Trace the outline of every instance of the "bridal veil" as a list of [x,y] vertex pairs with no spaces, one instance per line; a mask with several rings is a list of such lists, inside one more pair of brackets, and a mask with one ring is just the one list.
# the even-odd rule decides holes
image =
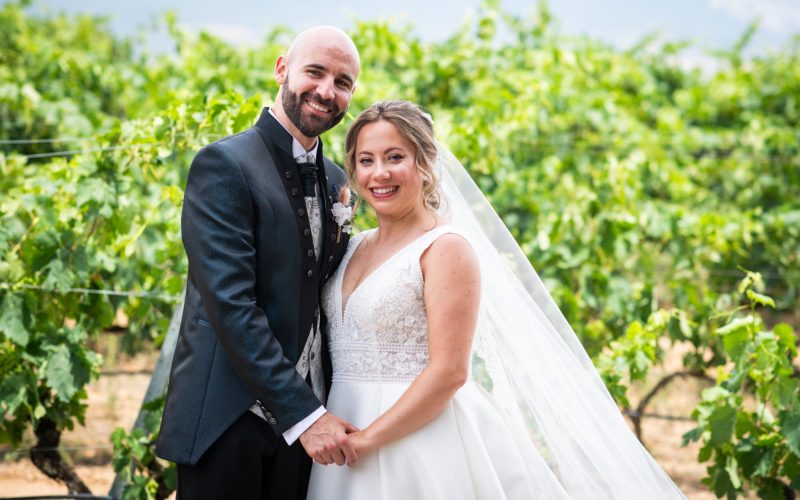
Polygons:
[[439,177],[442,197],[441,214],[466,235],[479,258],[483,288],[473,360],[472,378],[490,392],[511,423],[528,435],[519,445],[531,458],[529,467],[540,469],[545,463],[571,499],[668,499],[685,497],[632,433],[575,334],[512,235],[458,160],[440,143],[436,170]]

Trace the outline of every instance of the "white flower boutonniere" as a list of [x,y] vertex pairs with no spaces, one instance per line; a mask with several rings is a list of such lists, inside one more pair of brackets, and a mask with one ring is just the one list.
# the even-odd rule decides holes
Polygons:
[[341,231],[350,234],[352,229],[353,208],[350,204],[351,193],[349,188],[347,186],[343,186],[339,193],[339,201],[333,204],[331,208],[331,211],[335,221],[339,227],[339,232],[337,238],[337,243],[341,238]]
[[346,206],[339,202],[333,204],[332,211],[333,216],[342,231],[349,234],[351,230],[351,220],[353,211],[351,206]]

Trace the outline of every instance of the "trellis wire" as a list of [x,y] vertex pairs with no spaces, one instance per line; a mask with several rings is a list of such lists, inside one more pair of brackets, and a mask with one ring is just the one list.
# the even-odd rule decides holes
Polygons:
[[92,294],[123,297],[130,298],[145,298],[159,300],[167,302],[175,302],[181,299],[179,296],[173,296],[160,293],[128,291],[123,291],[100,289],[78,288],[61,288],[45,287],[36,285],[4,282],[0,282],[0,288],[13,290],[17,288],[63,294],[71,293]]
[[[535,145],[540,149],[549,148],[554,149],[567,147],[576,148],[580,150],[593,150],[600,152],[613,150],[618,148],[618,146],[606,144],[595,144],[577,143],[570,139],[588,137],[589,134],[557,134],[547,137],[528,140],[521,145]],[[93,152],[99,152],[120,149],[126,149],[140,145],[163,146],[164,142],[146,142],[124,145],[74,150],[68,150],[22,155],[16,155],[30,159],[65,156]],[[34,139],[0,139],[0,145],[17,145],[77,142],[83,141],[100,142],[103,136],[48,138]],[[705,158],[713,158],[720,159],[737,158],[738,151],[734,148],[747,146],[732,146],[733,149],[715,149],[697,152],[685,151],[684,153],[696,161]],[[767,158],[768,164],[773,165],[782,164],[795,166],[800,158],[800,154],[794,155],[786,155],[752,154],[745,152],[745,154],[759,158]],[[222,137],[222,134],[206,134],[209,138]],[[183,137],[190,134],[182,133],[172,137]],[[558,138],[565,138],[568,140],[555,140]]]
[[89,494],[62,494],[60,495],[41,495],[21,497],[0,497],[0,500],[68,500],[75,499],[98,500],[115,500],[115,497],[105,496],[100,496]]

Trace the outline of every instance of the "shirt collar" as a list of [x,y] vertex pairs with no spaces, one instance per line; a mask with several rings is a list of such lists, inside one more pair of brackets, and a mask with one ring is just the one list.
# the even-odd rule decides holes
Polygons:
[[316,161],[316,157],[319,145],[319,138],[316,139],[311,149],[307,151],[302,145],[277,118],[271,108],[268,111],[276,120],[292,137],[292,156],[297,160],[300,156],[300,160],[304,162],[308,161],[315,163]]

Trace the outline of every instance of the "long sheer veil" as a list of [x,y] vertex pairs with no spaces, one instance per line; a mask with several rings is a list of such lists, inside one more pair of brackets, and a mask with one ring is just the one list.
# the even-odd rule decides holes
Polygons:
[[578,499],[640,499],[686,498],[631,432],[578,339],[526,257],[500,218],[457,159],[440,143],[436,170],[441,184],[442,214],[467,237],[478,256],[481,268],[482,294],[471,377],[488,391],[513,426],[526,434],[519,443],[521,450],[529,459],[534,477],[541,477],[543,467],[547,467],[564,489],[557,495]]

